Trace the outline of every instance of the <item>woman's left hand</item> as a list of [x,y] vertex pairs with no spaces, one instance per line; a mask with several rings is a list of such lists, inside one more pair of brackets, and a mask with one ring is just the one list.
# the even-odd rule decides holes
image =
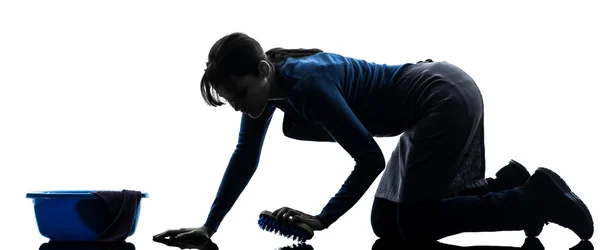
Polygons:
[[315,231],[319,231],[325,229],[324,225],[321,222],[316,216],[313,216],[291,208],[283,207],[276,210],[272,213],[277,219],[277,221],[284,224],[291,223],[303,223],[311,227]]

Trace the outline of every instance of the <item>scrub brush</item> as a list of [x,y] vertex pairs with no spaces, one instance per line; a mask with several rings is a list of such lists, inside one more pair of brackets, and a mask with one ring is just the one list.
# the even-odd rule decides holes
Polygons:
[[313,230],[309,226],[304,223],[299,223],[284,225],[278,222],[277,221],[276,217],[272,215],[272,212],[264,210],[260,213],[258,223],[259,226],[262,230],[278,234],[287,238],[291,238],[295,241],[302,243],[312,238],[314,234]]

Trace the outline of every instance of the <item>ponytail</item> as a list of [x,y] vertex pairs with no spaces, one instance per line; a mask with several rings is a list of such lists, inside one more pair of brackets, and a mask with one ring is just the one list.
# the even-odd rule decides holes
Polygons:
[[290,57],[296,58],[301,57],[310,56],[324,51],[315,48],[313,49],[285,49],[278,47],[269,50],[265,53],[267,57],[272,63],[276,64],[284,62]]

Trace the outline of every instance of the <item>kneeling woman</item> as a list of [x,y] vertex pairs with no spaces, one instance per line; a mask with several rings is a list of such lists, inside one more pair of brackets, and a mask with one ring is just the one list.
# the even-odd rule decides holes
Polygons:
[[[274,211],[280,220],[306,223],[316,230],[326,229],[353,207],[381,173],[382,177],[377,189],[371,218],[374,233],[381,238],[435,240],[463,232],[522,230],[534,236],[540,233],[543,223],[553,222],[568,228],[584,239],[589,239],[593,233],[592,219],[587,209],[554,172],[541,167],[530,177],[528,171],[513,160],[497,174],[497,179],[484,179],[484,117],[482,96],[474,80],[459,68],[449,63],[427,61],[394,65],[378,64],[315,49],[271,49],[265,53],[258,42],[243,33],[232,33],[218,40],[209,52],[207,66],[201,81],[202,94],[208,104],[214,106],[226,104],[217,97],[223,97],[236,111],[242,111],[239,141],[227,168],[205,225],[199,228],[166,231],[163,235],[180,234],[180,238],[211,237],[250,180],[258,165],[264,138],[276,108],[284,111],[284,135],[298,140],[337,142],[355,159],[356,165],[339,191],[317,215],[311,215],[286,207]],[[401,136],[388,164],[373,137]],[[563,218],[560,209],[571,216]]]

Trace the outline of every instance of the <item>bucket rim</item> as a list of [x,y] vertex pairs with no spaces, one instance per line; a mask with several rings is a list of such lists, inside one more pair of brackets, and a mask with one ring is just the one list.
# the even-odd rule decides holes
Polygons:
[[[92,192],[101,191],[99,190],[49,190],[45,191],[34,191],[26,193],[26,198],[37,199],[99,199],[99,197]],[[142,198],[148,198],[148,192],[142,192]],[[104,191],[123,191],[121,190],[101,190]]]

